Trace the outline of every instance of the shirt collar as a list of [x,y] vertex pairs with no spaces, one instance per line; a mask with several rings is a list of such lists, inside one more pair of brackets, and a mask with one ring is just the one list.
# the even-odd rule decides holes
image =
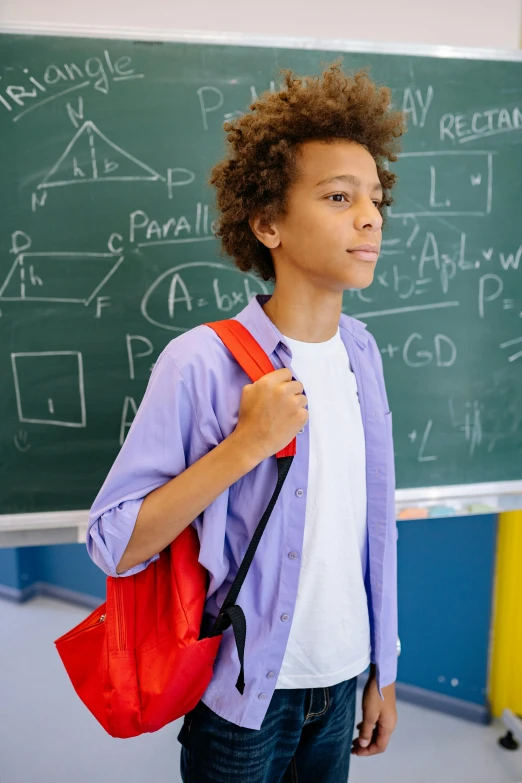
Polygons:
[[[253,296],[247,306],[234,317],[249,330],[269,357],[281,343],[290,355],[291,351],[286,343],[284,337],[280,331],[265,313],[262,306],[271,298],[271,294],[258,294]],[[339,323],[339,329],[348,331],[364,351],[368,339],[367,324],[341,312]]]

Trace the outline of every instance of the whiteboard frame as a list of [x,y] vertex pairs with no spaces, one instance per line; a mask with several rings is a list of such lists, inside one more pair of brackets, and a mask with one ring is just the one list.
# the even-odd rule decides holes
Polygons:
[[522,49],[503,49],[438,45],[375,42],[345,39],[327,39],[307,37],[254,35],[249,33],[190,30],[165,30],[130,28],[121,28],[67,24],[61,25],[41,23],[2,23],[0,27],[0,33],[31,35],[51,35],[71,37],[102,38],[120,40],[175,42],[202,44],[227,45],[329,51],[358,52],[464,59],[522,61]]
[[[502,49],[373,42],[356,40],[282,36],[262,36],[243,33],[189,30],[166,30],[105,27],[101,26],[3,23],[0,27],[0,34],[56,36],[121,40],[174,42],[215,45],[226,45],[381,54],[389,54],[456,59],[522,62],[522,49]],[[423,508],[430,517],[430,509],[442,505],[452,506],[453,513],[446,515],[451,517],[475,514],[496,514],[505,511],[522,509],[522,480],[514,481],[438,486],[396,490],[395,499],[397,520],[409,508]],[[53,531],[51,543],[59,543],[56,538],[62,536],[64,542],[86,543],[89,510],[42,512],[0,515],[0,548],[42,544],[42,531]],[[474,510],[477,503],[483,504],[483,510]]]

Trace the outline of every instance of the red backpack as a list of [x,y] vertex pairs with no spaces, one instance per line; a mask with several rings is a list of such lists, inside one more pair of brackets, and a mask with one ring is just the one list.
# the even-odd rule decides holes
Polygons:
[[[143,571],[128,577],[107,577],[106,600],[79,624],[54,642],[74,688],[79,697],[107,732],[113,737],[125,738],[156,731],[192,710],[200,700],[210,682],[223,631],[232,625],[240,663],[240,673],[235,686],[242,695],[244,691],[244,657],[246,622],[243,611],[236,600],[296,452],[296,437],[286,447],[277,453],[278,481],[272,497],[256,529],[237,574],[208,636],[199,638],[208,584],[208,572],[198,561],[199,536],[191,524]],[[268,356],[247,329],[238,321],[231,319],[207,323],[218,335],[253,382],[274,369]]]

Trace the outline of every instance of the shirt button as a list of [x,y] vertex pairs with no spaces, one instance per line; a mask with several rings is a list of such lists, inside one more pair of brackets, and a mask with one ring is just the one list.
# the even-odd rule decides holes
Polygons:
[[267,694],[265,693],[260,693],[258,696],[259,699],[265,699],[267,698]]
[[299,430],[298,434],[300,434],[304,433],[304,428],[300,430]]
[[289,558],[294,559],[298,557],[298,553],[294,551],[293,551],[288,554],[288,556]]
[[281,620],[283,621],[287,621],[289,619],[289,615],[285,613],[281,615]]
[[303,496],[304,492],[304,490],[300,488],[296,490],[295,494],[299,497]]
[[273,678],[275,675],[276,674],[272,671],[269,671],[266,676],[269,678]]

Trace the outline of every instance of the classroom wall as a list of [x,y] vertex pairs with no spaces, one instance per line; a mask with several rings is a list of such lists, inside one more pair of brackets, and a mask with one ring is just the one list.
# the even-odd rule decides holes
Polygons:
[[123,0],[91,0],[87,2],[72,0],[65,4],[60,0],[3,0],[0,4],[0,24],[10,23],[60,25],[74,25],[157,30],[202,30],[264,35],[302,36],[320,38],[337,38],[381,42],[517,49],[522,45],[522,3],[518,0],[442,0],[431,3],[414,0],[375,0],[371,3],[332,0],[325,6],[311,0],[264,0],[261,6],[253,2],[202,0],[190,3],[168,2],[164,0],[150,0],[146,3],[129,3]]

